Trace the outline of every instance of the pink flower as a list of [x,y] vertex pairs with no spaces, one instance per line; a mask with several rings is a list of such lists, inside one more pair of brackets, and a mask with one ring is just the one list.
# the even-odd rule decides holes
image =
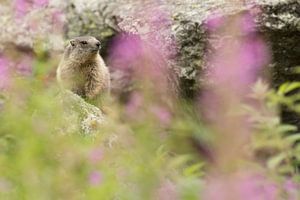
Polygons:
[[55,32],[59,32],[63,31],[64,24],[66,20],[65,16],[63,12],[59,10],[54,10],[52,13],[52,14],[51,18],[52,16],[53,31]]
[[162,125],[166,125],[170,124],[171,120],[171,114],[166,108],[158,106],[153,106],[155,107],[151,107],[151,110],[152,112],[157,118],[161,123]]
[[296,183],[289,179],[290,180],[287,180],[284,184],[284,190],[286,194],[287,198],[287,200],[295,200],[299,199],[300,195],[299,190],[300,192],[300,185]]
[[256,32],[256,25],[254,21],[254,17],[249,13],[247,13],[243,15],[243,18],[242,16],[239,22],[240,24],[240,30],[243,34],[247,34],[251,33]]
[[[167,93],[167,76],[168,71],[166,67],[167,66],[160,49],[155,48],[151,45],[147,44],[147,41],[143,41],[140,37],[136,35],[122,34],[113,41],[111,49],[108,51],[110,52],[108,61],[108,65],[115,69],[119,70],[131,75],[133,81],[138,81],[145,85],[153,87],[147,91],[151,91],[163,93]],[[155,96],[161,96],[160,94]],[[159,87],[156,86],[159,84]]]
[[102,174],[98,171],[92,171],[94,172],[90,173],[89,178],[89,182],[92,186],[96,186],[100,184],[101,184],[101,183],[103,180]]
[[176,189],[176,185],[170,181],[169,180],[165,180],[160,187],[158,191],[157,198],[159,200],[174,200],[179,199],[178,196]]
[[264,176],[251,173],[244,171],[246,172],[239,172],[232,174],[213,176],[210,177],[204,189],[204,193],[203,198],[205,200],[221,200],[219,199],[226,200],[277,200],[279,196],[280,192],[279,186],[273,182],[269,180]]
[[249,174],[251,175],[245,175],[247,176],[241,178],[241,180],[236,180],[235,191],[236,189],[239,194],[239,196],[246,200],[276,200],[278,196],[279,192],[279,190],[278,186],[265,178],[265,177],[257,175],[253,175]]
[[[231,25],[228,28],[224,22],[225,19],[216,18],[211,22],[214,29],[211,29],[211,34],[215,34],[219,36],[218,43],[220,45],[212,44],[213,51],[210,55],[209,61],[210,65],[208,70],[209,74],[207,82],[212,83],[206,91],[202,93],[201,102],[201,107],[204,112],[204,117],[209,120],[213,120],[215,127],[219,127],[225,133],[225,127],[230,123],[234,124],[238,123],[243,123],[242,127],[249,127],[243,119],[237,119],[230,121],[231,118],[224,115],[231,109],[236,109],[236,104],[242,102],[246,99],[251,87],[258,78],[259,72],[268,64],[270,57],[268,49],[263,40],[255,33],[253,17],[249,12],[244,14],[231,19],[233,21],[225,20]],[[251,132],[251,130],[244,128],[242,131],[246,133]],[[226,130],[231,133],[231,135],[235,133],[230,130]],[[218,25],[217,29],[214,28]]]
[[206,27],[209,29],[207,30],[214,31],[219,28],[223,26],[225,21],[224,17],[220,16],[212,15],[214,16],[209,17],[206,21]]
[[[211,77],[216,84],[221,86],[226,85],[232,92],[236,91],[238,93],[243,91],[248,92],[251,84],[256,80],[258,72],[268,63],[270,58],[267,47],[260,37],[256,33],[254,20],[252,14],[247,13],[234,19],[231,23],[235,23],[231,29],[218,32],[216,33],[220,35],[221,46],[215,50],[210,61],[213,67]],[[225,36],[230,34],[227,38]]]
[[221,41],[219,46],[212,45],[212,52],[209,59],[209,81],[208,79],[209,86],[203,93],[204,100],[200,108],[204,110],[204,115],[208,120],[214,132],[216,132],[216,141],[214,153],[216,167],[215,171],[208,176],[208,181],[204,191],[204,200],[217,200],[221,199],[226,200],[277,200],[280,191],[278,185],[269,179],[263,174],[259,174],[239,169],[234,169],[236,171],[226,172],[234,166],[239,166],[239,160],[247,159],[249,153],[245,147],[249,141],[250,134],[253,132],[251,124],[245,115],[240,112],[242,106],[246,101],[252,86],[257,79],[260,71],[269,61],[269,54],[268,49],[262,39],[256,33],[254,27],[253,16],[248,13],[243,13],[245,14],[233,16],[227,19],[224,24],[223,20],[219,19],[211,24],[210,33]]
[[15,13],[16,11],[17,16],[21,17],[23,16],[29,11],[30,7],[30,2],[26,0],[15,0],[14,4],[15,8]]
[[39,7],[42,7],[48,5],[49,1],[50,0],[34,0],[34,4]]
[[136,67],[137,62],[139,61],[143,54],[143,44],[141,40],[138,35],[121,34],[114,39],[111,49],[110,48],[109,65],[111,66],[125,71],[130,70],[134,67]]
[[22,17],[32,10],[32,9],[37,8],[45,7],[49,2],[49,0],[16,0],[14,2],[15,12],[17,16],[18,17]]
[[212,77],[215,83],[218,85],[226,86],[234,92],[248,92],[250,88],[250,84],[252,84],[256,81],[259,70],[261,70],[263,66],[267,64],[269,60],[269,57],[267,49],[263,42],[260,38],[251,36],[250,38],[242,39],[235,44],[229,44],[235,42],[231,40],[224,43],[226,44],[222,47],[220,51],[216,52],[212,60],[214,67],[212,70]]
[[101,148],[95,148],[97,149],[93,149],[90,153],[89,156],[89,160],[94,164],[95,164],[102,160],[104,156],[103,149]]

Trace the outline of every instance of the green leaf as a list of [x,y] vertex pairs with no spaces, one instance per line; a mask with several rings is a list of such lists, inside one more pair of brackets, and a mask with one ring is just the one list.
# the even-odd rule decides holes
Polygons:
[[168,154],[168,153],[164,145],[161,145],[157,150],[156,152],[157,158],[162,159],[166,158]]
[[283,96],[285,92],[285,90],[287,87],[288,83],[285,83],[281,85],[280,86],[277,92],[278,95]]
[[193,177],[197,177],[203,175],[203,172],[201,172],[202,167],[203,169],[204,163],[198,163],[193,165],[192,165],[186,168],[183,172],[184,176],[188,177],[192,176]]
[[288,93],[296,89],[300,88],[300,82],[293,82],[289,83],[290,82],[286,83],[285,83],[280,86],[277,92],[278,95],[283,96]]
[[286,140],[290,143],[292,144],[299,140],[300,140],[300,133],[298,133],[285,137],[285,141]]
[[283,124],[279,126],[278,126],[277,130],[279,131],[277,132],[284,133],[285,133],[293,131],[293,132],[297,130],[297,127],[293,125],[287,124]]
[[191,156],[189,155],[181,155],[176,157],[170,161],[170,167],[175,168],[176,168],[180,167],[184,165],[189,161],[191,160]]
[[267,165],[268,168],[271,169],[276,169],[282,162],[286,157],[286,154],[285,153],[281,153],[277,155],[272,157],[272,158],[268,160]]
[[281,166],[278,168],[278,172],[282,174],[290,174],[294,172],[295,171],[293,166],[289,165],[283,165],[285,166]]

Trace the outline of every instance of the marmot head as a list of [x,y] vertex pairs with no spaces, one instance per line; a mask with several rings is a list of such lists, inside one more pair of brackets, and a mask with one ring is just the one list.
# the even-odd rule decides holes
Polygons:
[[96,38],[89,36],[80,36],[82,37],[77,37],[70,40],[70,43],[67,48],[68,52],[68,57],[73,60],[76,60],[80,62],[85,62],[91,60],[99,54],[99,49],[101,48],[101,44]]

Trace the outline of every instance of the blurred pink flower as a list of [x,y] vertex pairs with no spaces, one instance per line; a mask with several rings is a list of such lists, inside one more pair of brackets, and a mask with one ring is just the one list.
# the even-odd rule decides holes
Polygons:
[[279,190],[278,186],[274,183],[268,180],[264,177],[259,175],[245,175],[247,176],[241,178],[241,180],[236,180],[235,187],[236,192],[238,192],[239,196],[244,199],[247,200],[275,200],[277,199],[279,194]]
[[203,96],[201,107],[204,111],[204,117],[208,119],[212,128],[217,134],[215,148],[215,171],[207,176],[208,180],[207,184],[204,190],[204,200],[277,200],[280,191],[279,186],[265,176],[254,172],[244,171],[238,168],[235,171],[227,172],[229,167],[237,166],[240,160],[248,159],[249,153],[245,147],[249,141],[250,134],[253,132],[252,127],[246,116],[240,113],[241,107],[246,101],[252,86],[258,78],[260,70],[268,63],[270,58],[268,49],[264,42],[256,32],[252,14],[244,13],[226,19],[218,18],[211,22],[208,22],[209,29],[213,39],[221,40],[220,46],[211,45],[212,52],[209,58],[209,81],[209,87],[203,92]]
[[27,0],[15,0],[14,4],[15,8],[15,13],[16,11],[17,16],[21,17],[25,15],[28,11],[30,8],[30,2]]
[[9,60],[5,58],[0,56],[0,89],[4,89],[8,87],[10,82],[9,64]]
[[221,27],[224,25],[225,20],[223,16],[211,15],[213,16],[211,16],[207,19],[205,24],[209,31],[213,31],[212,32]]
[[95,164],[102,160],[104,156],[103,150],[101,147],[99,148],[92,149],[90,153],[89,152],[89,157],[90,163],[91,161],[94,165]]
[[56,32],[62,32],[63,30],[66,19],[65,14],[64,15],[63,11],[55,9],[55,10],[52,11],[52,15],[51,18],[52,16],[53,31]]
[[165,108],[160,106],[154,106],[150,108],[151,111],[157,118],[162,125],[166,125],[170,124],[171,120],[171,116],[172,117],[170,112]]
[[143,43],[140,38],[139,36],[135,35],[126,34],[122,34],[118,36],[117,36],[112,43],[110,51],[109,60],[109,65],[115,68],[121,69],[126,71],[131,69],[136,66],[137,62],[139,62],[143,54]]
[[[172,37],[172,26],[173,22],[172,18],[171,13],[167,8],[161,6],[162,1],[154,0],[151,6],[144,5],[145,8],[142,13],[142,16],[138,16],[136,17],[141,18],[145,21],[144,26],[145,26],[144,30],[149,30],[144,32],[143,33],[143,38],[146,42],[150,44],[162,55],[168,58],[177,55],[176,48],[176,42],[174,37]],[[143,3],[147,4],[147,2],[143,2]],[[155,13],[155,15],[152,14]]]
[[35,5],[40,7],[48,5],[49,1],[50,0],[34,0],[34,3]]
[[[154,92],[167,93],[167,83],[168,71],[167,66],[160,48],[158,44],[160,42],[152,40],[149,44],[147,39],[142,40],[139,35],[127,34],[121,34],[115,38],[113,42],[109,51],[108,65],[111,66],[112,70],[116,69],[124,72],[130,75],[133,81],[138,81],[143,84],[152,87],[148,91]],[[159,84],[159,87],[156,86]]]
[[252,174],[248,172],[240,172],[235,174],[229,174],[226,176],[222,175],[210,177],[204,189],[203,199],[206,200],[221,200],[219,199],[226,200],[278,200],[280,192],[279,186],[265,177],[261,175]]
[[90,173],[89,178],[89,182],[92,186],[96,186],[100,184],[101,184],[101,183],[103,180],[102,174],[98,171],[94,171]]
[[49,1],[50,0],[14,0],[14,6],[15,12],[17,17],[21,17],[25,15],[33,9],[36,8],[40,8],[45,6],[48,5]]
[[269,55],[266,47],[263,42],[260,38],[252,36],[248,38],[242,39],[235,44],[234,45],[232,40],[228,40],[222,48],[216,52],[211,62],[214,65],[212,71],[212,76],[213,80],[216,85],[220,85],[226,86],[234,92],[241,93],[245,92],[249,92],[250,86],[252,84],[256,81],[259,70],[261,70],[263,66],[267,64],[269,60]]
[[283,187],[286,197],[287,200],[298,200],[300,197],[300,187],[299,183],[296,183],[289,179],[284,183],[284,189]]
[[[270,61],[270,57],[269,50],[264,42],[255,31],[255,23],[252,15],[248,13],[245,13],[229,19],[224,19],[220,17],[212,20],[212,22],[208,22],[208,25],[219,29],[212,29],[210,33],[214,36],[218,34],[217,41],[220,45],[216,46],[214,39],[211,45],[213,50],[209,57],[208,80],[207,82],[212,83],[206,91],[202,93],[201,102],[202,102],[201,106],[204,112],[204,116],[208,119],[214,119],[224,124],[215,124],[221,128],[226,126],[225,122],[228,117],[224,116],[226,110],[230,109],[228,105],[236,105],[237,102],[241,102],[246,99],[251,87],[258,78],[261,71]],[[225,25],[229,23],[228,27]]]
[[165,180],[160,187],[158,191],[157,198],[155,199],[160,200],[175,200],[179,199],[177,190],[176,189],[176,185],[170,181],[169,180]]
[[[249,91],[251,84],[256,81],[259,71],[269,62],[270,58],[268,49],[263,40],[256,34],[253,16],[248,13],[246,13],[234,19],[234,25],[232,29],[238,29],[236,30],[226,30],[230,33],[217,33],[221,34],[222,42],[220,48],[216,49],[210,60],[212,66],[211,76],[216,85],[222,86],[226,86],[228,90],[239,95]],[[231,37],[224,38],[223,34],[231,35]]]
[[242,34],[246,34],[255,33],[256,31],[256,24],[255,24],[253,15],[252,15],[248,12],[249,13],[245,13],[242,18],[241,17],[239,24],[240,22],[240,29]]

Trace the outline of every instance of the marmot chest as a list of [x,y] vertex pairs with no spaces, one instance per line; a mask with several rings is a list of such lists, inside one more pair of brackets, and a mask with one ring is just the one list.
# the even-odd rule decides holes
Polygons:
[[92,79],[99,79],[101,74],[101,70],[99,66],[95,63],[91,63],[93,64],[87,64],[79,66],[76,70],[73,78],[77,80],[74,80],[74,82],[78,84],[75,85],[81,86],[85,85],[84,84]]

